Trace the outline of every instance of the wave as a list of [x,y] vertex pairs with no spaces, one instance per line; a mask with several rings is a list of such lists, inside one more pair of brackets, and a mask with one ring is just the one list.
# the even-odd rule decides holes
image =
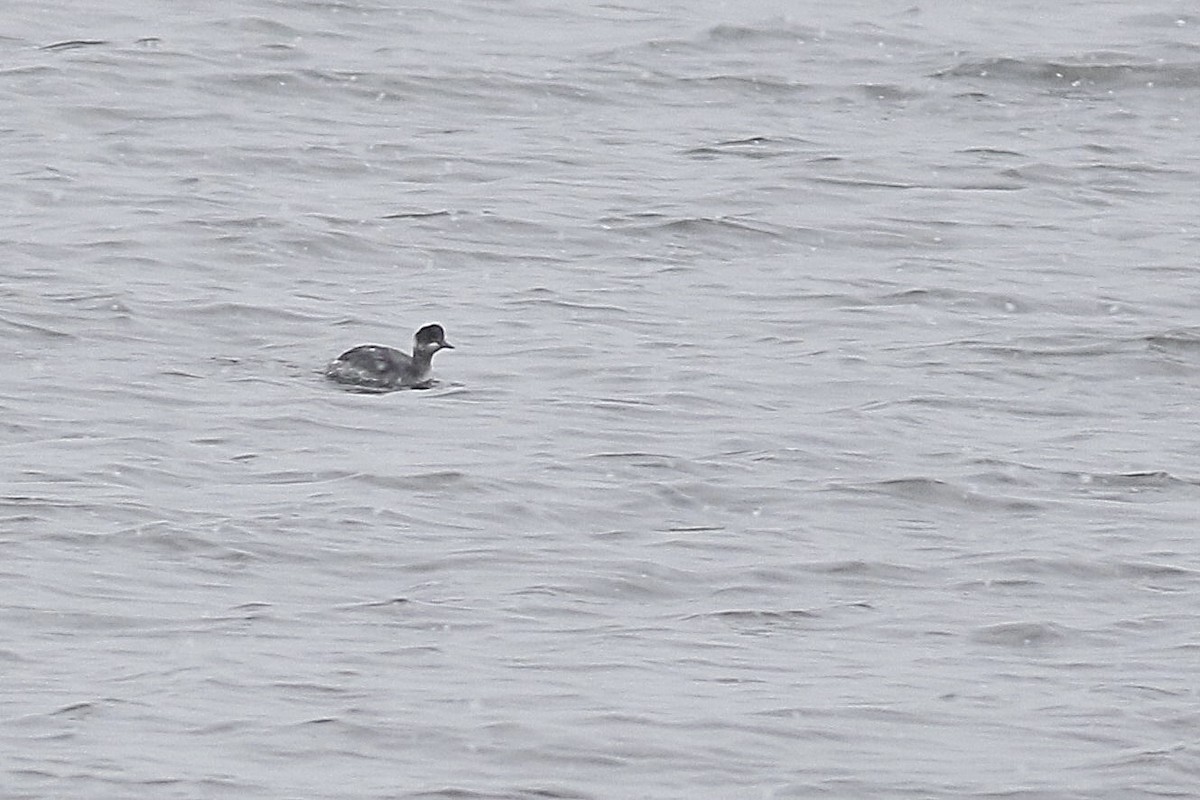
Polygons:
[[1200,63],[1171,63],[1143,62],[1100,56],[1091,59],[1071,60],[1030,59],[1003,57],[969,60],[934,73],[931,77],[946,79],[974,79],[1013,83],[1045,88],[1081,89],[1115,89],[1135,87],[1150,88],[1200,88]]

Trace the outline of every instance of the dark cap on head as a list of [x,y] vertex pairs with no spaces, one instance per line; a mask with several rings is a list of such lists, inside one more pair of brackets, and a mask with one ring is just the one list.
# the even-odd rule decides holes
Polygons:
[[418,330],[415,336],[415,341],[419,344],[430,344],[435,343],[444,348],[450,349],[454,349],[452,345],[445,341],[445,335],[442,326],[438,324],[431,324],[425,326]]

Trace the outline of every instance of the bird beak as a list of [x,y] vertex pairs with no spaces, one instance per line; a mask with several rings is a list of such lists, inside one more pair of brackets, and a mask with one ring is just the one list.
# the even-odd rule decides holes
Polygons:
[[440,343],[442,349],[455,349],[453,345],[445,341],[444,341]]

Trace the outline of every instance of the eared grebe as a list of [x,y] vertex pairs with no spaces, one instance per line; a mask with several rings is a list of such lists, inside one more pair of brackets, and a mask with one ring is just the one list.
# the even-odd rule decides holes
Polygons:
[[436,323],[423,327],[414,335],[412,357],[394,348],[377,345],[360,345],[347,351],[326,366],[325,375],[334,381],[379,390],[407,387],[414,388],[428,388],[431,384],[431,361],[433,354],[442,349],[455,349],[445,340],[443,328]]

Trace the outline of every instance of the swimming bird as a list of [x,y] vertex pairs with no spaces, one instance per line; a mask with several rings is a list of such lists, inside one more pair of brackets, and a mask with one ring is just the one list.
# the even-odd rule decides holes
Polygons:
[[428,388],[432,383],[431,360],[436,351],[455,348],[445,340],[444,328],[438,324],[429,324],[416,331],[411,356],[399,350],[381,345],[359,345],[345,352],[329,363],[324,374],[336,382],[377,390],[385,390],[401,388]]

